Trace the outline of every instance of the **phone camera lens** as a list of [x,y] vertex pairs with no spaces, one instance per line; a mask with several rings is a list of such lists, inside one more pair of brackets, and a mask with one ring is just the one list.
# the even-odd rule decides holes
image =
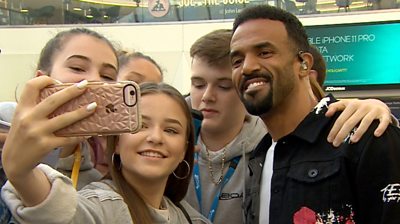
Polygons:
[[130,93],[130,95],[135,95],[135,91],[133,90],[131,90]]

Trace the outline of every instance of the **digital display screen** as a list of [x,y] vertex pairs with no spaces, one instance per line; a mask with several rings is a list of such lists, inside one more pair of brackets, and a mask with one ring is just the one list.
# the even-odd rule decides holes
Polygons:
[[328,25],[318,26],[310,26],[306,27],[307,33],[309,37],[309,42],[317,47],[323,56],[327,64],[327,76],[324,85],[326,91],[360,90],[400,88],[400,21],[386,21],[384,22]]

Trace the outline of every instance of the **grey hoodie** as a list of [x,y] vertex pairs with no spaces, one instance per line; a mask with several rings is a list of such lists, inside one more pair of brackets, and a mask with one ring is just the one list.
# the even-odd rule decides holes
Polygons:
[[[241,131],[225,148],[226,157],[224,167],[224,175],[228,172],[230,161],[237,156],[241,156],[240,160],[232,176],[227,184],[223,187],[213,222],[217,224],[230,223],[228,224],[243,223],[243,213],[242,208],[244,183],[249,181],[249,173],[247,165],[249,157],[251,153],[267,132],[261,118],[250,116],[249,120],[245,121]],[[202,149],[199,153],[199,164],[202,201],[202,214],[207,217],[209,212],[218,188],[210,179],[209,165],[205,147],[200,138],[198,143]],[[214,152],[210,151],[215,181],[220,176],[221,162],[223,155],[221,150]],[[197,210],[200,211],[199,203],[196,194],[193,177],[186,196],[186,201]]]

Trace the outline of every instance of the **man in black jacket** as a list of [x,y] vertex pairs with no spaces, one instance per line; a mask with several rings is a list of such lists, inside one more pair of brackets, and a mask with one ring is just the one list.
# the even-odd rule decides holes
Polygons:
[[374,137],[373,131],[377,124],[372,125],[358,143],[351,143],[351,136],[356,130],[349,134],[338,150],[326,141],[329,131],[339,114],[329,118],[323,115],[329,104],[336,100],[331,96],[324,98],[318,103],[308,90],[310,69],[313,64],[313,56],[308,52],[310,48],[304,28],[295,16],[278,8],[267,6],[255,6],[243,10],[235,20],[231,45],[231,60],[233,72],[233,81],[246,108],[251,114],[259,116],[267,126],[269,133],[254,152],[249,163],[252,184],[247,187],[245,209],[247,223],[399,223],[400,217],[400,136],[400,130],[396,127],[390,126],[380,138]]

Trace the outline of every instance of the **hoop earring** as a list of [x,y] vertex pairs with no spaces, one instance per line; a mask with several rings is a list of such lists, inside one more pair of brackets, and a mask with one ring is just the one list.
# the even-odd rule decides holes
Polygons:
[[121,170],[122,169],[122,165],[120,156],[119,154],[115,154],[115,151],[112,155],[111,161],[112,159],[112,164],[117,170]]
[[187,178],[190,174],[190,167],[189,163],[185,160],[181,161],[184,162],[184,163],[187,167],[187,173],[184,177],[180,177],[175,174],[175,170],[173,173],[174,176],[178,179],[182,180]]

